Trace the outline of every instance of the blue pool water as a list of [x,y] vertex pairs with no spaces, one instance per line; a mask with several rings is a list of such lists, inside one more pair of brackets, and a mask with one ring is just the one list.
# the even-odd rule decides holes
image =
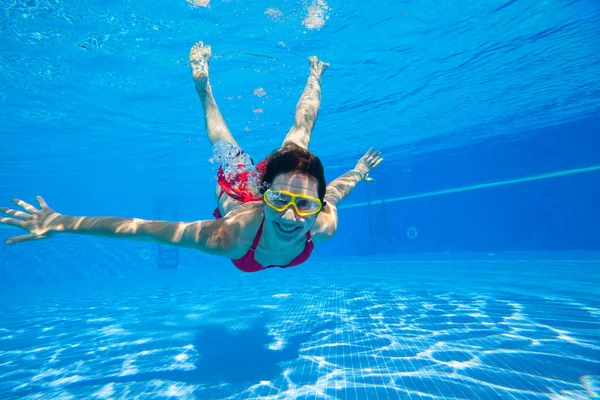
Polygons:
[[522,258],[510,260],[466,258],[456,261],[366,259],[319,261],[291,273],[276,271],[270,274],[238,274],[223,263],[207,267],[207,274],[197,268],[149,274],[143,279],[124,279],[90,288],[68,288],[34,297],[18,295],[3,304],[0,335],[2,355],[0,390],[8,397],[21,398],[315,398],[382,398],[583,399],[598,396],[600,303],[598,299],[598,260],[533,260]]
[[[322,106],[309,148],[323,160],[328,182],[348,170],[372,145],[382,151],[386,161],[373,172],[374,184],[361,183],[339,206],[339,230],[331,241],[319,244],[308,262],[297,267],[244,274],[227,261],[193,251],[155,244],[66,235],[10,246],[0,245],[0,399],[106,398],[291,399],[586,399],[600,396],[600,119],[600,3],[591,1],[383,2],[376,3],[309,0],[272,3],[213,0],[84,3],[41,0],[0,2],[0,206],[11,206],[14,196],[32,203],[41,194],[55,210],[68,215],[108,215],[183,221],[212,219],[216,168],[187,62],[189,48],[200,39],[212,46],[211,77],[215,98],[234,136],[252,159],[259,160],[277,147],[293,122],[294,108],[308,77],[308,56],[314,55],[331,64],[322,79]],[[0,240],[23,233],[14,228],[0,225]]]

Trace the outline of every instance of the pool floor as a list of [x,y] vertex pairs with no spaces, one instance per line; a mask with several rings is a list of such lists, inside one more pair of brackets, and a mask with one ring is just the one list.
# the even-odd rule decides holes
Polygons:
[[163,278],[146,281],[124,277],[117,285],[97,285],[72,290],[4,296],[0,318],[0,398],[76,398],[323,399],[585,399],[600,396],[600,299],[598,295],[600,262],[592,260],[502,260],[407,261],[356,259],[308,263],[304,268],[249,273],[201,274],[201,267],[166,272]]

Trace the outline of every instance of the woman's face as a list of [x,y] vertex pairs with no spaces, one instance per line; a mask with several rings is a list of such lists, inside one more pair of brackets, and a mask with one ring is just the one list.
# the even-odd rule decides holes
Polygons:
[[[290,205],[282,211],[278,211],[265,204],[265,223],[271,224],[276,236],[282,240],[288,241],[296,239],[301,236],[305,236],[312,226],[318,214],[314,214],[309,216],[300,216],[294,207]],[[300,194],[318,198],[318,183],[316,179],[303,173],[293,172],[281,174],[276,176],[270,188],[273,191],[279,191],[283,190],[296,194]]]

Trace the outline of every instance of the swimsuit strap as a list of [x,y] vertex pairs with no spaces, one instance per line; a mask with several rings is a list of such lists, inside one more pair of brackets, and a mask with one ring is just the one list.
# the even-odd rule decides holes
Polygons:
[[264,219],[263,220],[259,228],[251,246],[250,251],[254,252],[256,249],[261,237],[263,229]]

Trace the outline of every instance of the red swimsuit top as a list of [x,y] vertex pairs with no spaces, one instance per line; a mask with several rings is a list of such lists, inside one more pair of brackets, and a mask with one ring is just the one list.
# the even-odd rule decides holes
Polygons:
[[[254,260],[254,254],[260,239],[263,229],[264,220],[263,220],[250,248],[248,252],[242,257],[238,259],[232,260],[233,264],[242,271],[247,272],[255,272],[263,270],[267,268],[278,267],[275,265],[264,267]],[[314,248],[314,245],[309,231],[306,235],[307,238],[305,247],[301,254],[300,254],[286,266],[279,266],[281,269],[298,265],[304,262],[308,259]]]

